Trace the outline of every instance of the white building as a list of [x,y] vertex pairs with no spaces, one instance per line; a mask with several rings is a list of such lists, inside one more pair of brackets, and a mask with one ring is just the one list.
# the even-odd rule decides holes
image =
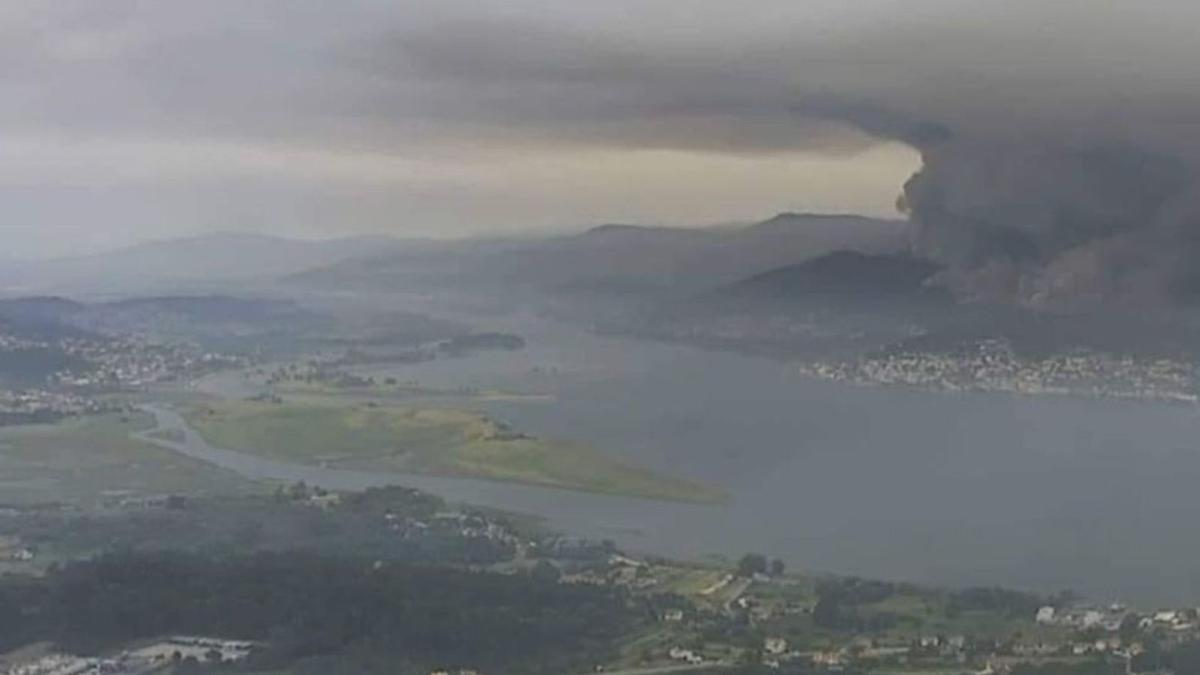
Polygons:
[[1036,623],[1046,625],[1055,623],[1056,619],[1056,609],[1052,606],[1043,606],[1037,611],[1036,618]]
[[700,664],[704,662],[703,657],[690,650],[679,647],[673,647],[668,654],[672,660],[681,661],[691,664]]

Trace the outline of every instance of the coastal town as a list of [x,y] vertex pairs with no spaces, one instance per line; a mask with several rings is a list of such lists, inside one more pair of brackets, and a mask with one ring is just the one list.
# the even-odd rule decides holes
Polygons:
[[85,365],[79,370],[70,368],[53,373],[50,378],[51,385],[83,390],[134,389],[158,383],[193,377],[218,370],[241,367],[248,364],[248,360],[244,357],[205,350],[194,345],[153,342],[135,338],[110,338],[101,340],[64,340],[57,345],[70,358],[79,360]]
[[250,361],[245,357],[206,350],[192,344],[160,342],[133,336],[72,335],[33,338],[6,332],[0,327],[0,360],[21,364],[19,373],[0,379],[0,425],[53,422],[67,417],[116,411],[127,407],[113,395],[134,393],[156,384],[183,380],[219,370],[246,366]]
[[801,374],[811,377],[860,385],[888,386],[952,392],[1006,392],[1024,395],[1057,395],[1146,400],[1194,404],[1198,401],[1196,367],[1188,362],[1166,358],[1144,359],[1081,350],[1038,357],[1019,356],[1004,340],[982,340],[951,351],[888,350],[848,360],[803,362],[799,367]]

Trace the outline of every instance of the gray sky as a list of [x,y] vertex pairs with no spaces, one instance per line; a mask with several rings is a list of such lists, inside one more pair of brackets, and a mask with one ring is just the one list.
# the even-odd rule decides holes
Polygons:
[[[913,144],[929,152],[931,139],[952,135],[955,149],[1073,143],[1129,145],[1190,158],[1197,154],[1200,86],[1194,33],[1200,14],[1191,2],[884,0],[669,0],[542,1],[185,0],[8,0],[0,8],[0,255],[41,255],[86,250],[207,230],[245,230],[314,236],[373,231],[451,236],[618,221],[705,223],[765,217],[784,209],[892,214],[894,201],[921,160]],[[977,182],[953,189],[968,204],[985,184]]]

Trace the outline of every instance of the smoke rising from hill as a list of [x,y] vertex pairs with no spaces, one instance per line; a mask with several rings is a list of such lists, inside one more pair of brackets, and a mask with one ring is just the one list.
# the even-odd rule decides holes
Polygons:
[[[51,8],[17,5],[0,10],[0,124],[0,174],[7,164],[23,190],[14,200],[56,194],[77,176],[31,180],[26,158],[80,139],[110,139],[94,152],[111,154],[129,183],[151,183],[158,200],[217,191],[248,221],[281,210],[270,204],[313,204],[283,216],[296,221],[323,208],[337,213],[331,222],[380,221],[407,205],[429,220],[453,205],[474,204],[472,215],[514,222],[521,205],[558,194],[503,182],[516,171],[503,161],[595,152],[667,150],[676,176],[687,173],[687,153],[754,158],[801,151],[851,156],[883,138],[905,142],[922,152],[925,167],[904,186],[901,203],[913,222],[913,248],[949,266],[941,280],[964,297],[1057,306],[1101,301],[1168,302],[1187,298],[1200,284],[1194,261],[1200,232],[1200,71],[1195,26],[1200,24],[1200,6],[1188,0],[1135,3],[1113,0],[962,2],[958,0],[760,0],[747,8],[724,0],[613,0],[601,3],[547,3],[541,0],[448,0],[246,3],[223,0],[188,5],[64,1]],[[40,175],[57,173],[74,154],[58,151],[35,167]],[[688,197],[715,210],[721,202],[701,186]],[[679,200],[680,186],[662,178],[663,200]],[[556,172],[531,172],[532,184]],[[592,173],[598,186],[612,175]]]
[[925,168],[906,183],[902,203],[912,218],[914,250],[950,266],[941,279],[966,299],[1013,301],[1036,305],[1077,305],[1116,300],[1131,302],[1185,300],[1194,257],[1198,226],[1192,170],[1185,160],[1139,148],[1105,146],[1100,138],[1095,145],[1048,146],[1000,141],[947,141],[924,149]]
[[[1194,285],[1200,206],[1195,170],[1200,156],[1200,87],[1189,65],[1200,53],[1181,26],[1200,20],[1200,9],[1166,1],[1136,12],[1121,3],[916,3],[872,5],[879,21],[872,29],[818,31],[831,8],[820,3],[796,10],[780,9],[780,26],[795,26],[796,34],[766,27],[752,40],[737,37],[738,19],[724,27],[707,23],[702,10],[687,31],[656,33],[653,12],[643,24],[610,16],[583,29],[541,23],[448,21],[433,31],[403,35],[394,44],[412,72],[463,97],[487,100],[487,124],[501,124],[510,131],[590,142],[724,148],[732,152],[768,152],[807,146],[841,153],[864,141],[837,127],[839,123],[919,148],[925,167],[905,185],[898,205],[911,217],[913,250],[948,266],[940,280],[965,299],[1010,301],[1041,306],[1076,306],[1108,301],[1164,303],[1187,299]],[[865,21],[864,13],[842,12],[839,19]]]

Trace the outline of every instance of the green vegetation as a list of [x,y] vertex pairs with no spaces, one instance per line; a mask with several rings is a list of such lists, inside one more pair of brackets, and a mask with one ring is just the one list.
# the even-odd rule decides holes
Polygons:
[[563,584],[529,575],[503,575],[397,564],[378,565],[351,557],[331,558],[289,552],[248,556],[220,556],[174,553],[119,553],[71,563],[38,578],[0,578],[0,607],[38,607],[35,613],[10,612],[0,617],[0,652],[48,639],[72,653],[96,653],[166,633],[217,635],[267,642],[251,656],[248,670],[305,673],[345,673],[423,675],[437,668],[471,668],[501,675],[581,672],[610,657],[613,642],[640,624],[618,592],[593,586]]
[[343,405],[351,401],[367,402],[372,401],[409,405],[416,401],[437,401],[442,404],[453,405],[475,401],[503,401],[534,402],[554,400],[551,396],[494,389],[464,388],[444,389],[391,381],[389,376],[366,376],[362,385],[356,382],[348,384],[344,381],[296,380],[284,381],[273,386],[273,391],[291,401],[312,404]]
[[40,345],[16,349],[0,350],[0,382],[18,386],[42,384],[49,376],[55,373],[68,370],[80,372],[88,371],[89,365],[84,360],[66,353],[61,347]]
[[[53,652],[112,653],[165,631],[261,641],[246,662],[219,664],[178,663],[176,675],[366,673],[416,675],[469,668],[500,675],[605,672],[666,672],[699,658],[713,675],[823,674],[928,675],[979,672],[992,662],[1021,675],[1115,675],[1126,670],[1126,653],[1087,651],[1098,639],[1113,640],[1098,629],[1035,624],[1034,610],[1057,599],[997,588],[942,589],[858,578],[763,572],[763,555],[706,563],[634,557],[611,544],[518,527],[502,515],[453,508],[434,496],[399,486],[336,494],[299,483],[262,495],[167,500],[133,508],[85,512],[34,507],[12,510],[0,523],[0,551],[33,550],[40,561],[49,550],[55,563],[0,576],[0,606],[25,608],[0,617],[0,651],[50,644]],[[1143,615],[1132,613],[1121,630],[1122,649],[1134,650],[1133,672],[1200,672],[1200,645],[1194,633],[1138,626]]]
[[130,433],[153,427],[151,416],[143,414],[122,415],[110,414],[68,419],[55,424],[8,427],[0,429],[0,503],[19,504],[58,502],[93,504],[130,494],[217,493],[249,490],[253,484],[232,473],[131,438]]
[[152,431],[146,434],[147,437],[172,443],[183,443],[186,439],[184,433],[177,429],[165,429]]
[[752,577],[756,575],[769,575],[778,577],[784,574],[786,567],[785,563],[779,559],[769,559],[761,554],[751,553],[745,555],[739,560],[736,571],[739,576],[746,577]]
[[691,482],[654,473],[613,460],[584,445],[529,437],[479,413],[460,410],[382,407],[368,403],[360,405],[283,404],[247,401],[225,401],[198,406],[185,413],[190,424],[212,445],[292,461],[349,468],[387,470],[500,480],[600,493],[692,502],[713,502],[721,499],[719,492]]
[[[0,576],[9,572],[37,574],[54,565],[113,551],[173,551],[210,554],[240,554],[286,551],[319,555],[346,555],[376,561],[431,565],[504,565],[515,559],[518,536],[535,540],[542,535],[534,526],[474,511],[457,511],[435,496],[399,487],[376,488],[360,493],[333,494],[298,484],[261,494],[178,497],[162,500],[135,500],[104,509],[84,510],[44,508],[39,506],[15,508],[0,521]],[[35,554],[32,560],[15,560],[11,554],[24,548]]]

